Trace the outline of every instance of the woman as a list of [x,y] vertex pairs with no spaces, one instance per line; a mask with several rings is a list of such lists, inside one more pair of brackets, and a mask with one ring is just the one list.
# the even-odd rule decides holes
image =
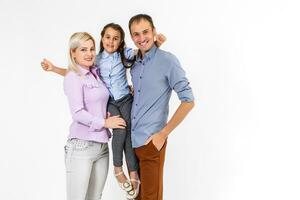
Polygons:
[[101,199],[102,193],[108,172],[109,158],[108,142],[110,135],[108,128],[117,128],[124,129],[126,125],[125,121],[118,116],[106,117],[106,109],[109,96],[109,93],[103,82],[99,78],[94,67],[95,55],[95,42],[91,35],[85,32],[77,32],[72,35],[69,42],[69,64],[68,71],[64,79],[64,91],[68,99],[70,109],[73,121],[70,128],[70,132],[67,143],[65,147],[65,159],[67,179],[67,200]]

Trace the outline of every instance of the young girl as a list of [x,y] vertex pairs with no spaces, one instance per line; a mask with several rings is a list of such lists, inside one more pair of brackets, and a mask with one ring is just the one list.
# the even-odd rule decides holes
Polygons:
[[[108,104],[108,111],[111,116],[121,116],[126,122],[126,129],[118,129],[120,128],[113,129],[113,135],[112,144],[113,154],[114,172],[119,184],[121,188],[127,192],[127,199],[133,199],[139,194],[139,185],[140,183],[137,170],[138,170],[138,162],[131,144],[131,121],[130,117],[133,98],[130,92],[130,89],[126,77],[126,69],[132,65],[134,61],[135,51],[132,49],[125,47],[125,34],[122,28],[118,24],[110,23],[105,26],[101,32],[100,50],[96,58],[96,64],[99,69],[98,72],[109,91],[110,96]],[[44,59],[42,63],[44,70],[48,71],[52,71],[62,75],[65,75],[65,69],[54,66],[52,63]],[[128,171],[129,171],[130,181],[125,177],[122,167],[123,164],[123,152],[124,150]],[[163,34],[158,36],[159,41],[158,45],[165,41]]]
[[69,68],[64,80],[64,91],[68,99],[70,109],[73,121],[70,127],[70,131],[65,148],[65,158],[67,185],[67,200],[101,199],[102,194],[108,171],[109,157],[108,142],[110,134],[107,128],[116,128],[124,129],[126,125],[125,121],[118,116],[106,118],[106,110],[109,94],[107,89],[96,73],[96,67],[94,67],[95,56],[95,42],[91,35],[85,32],[77,32],[72,35],[69,42]]

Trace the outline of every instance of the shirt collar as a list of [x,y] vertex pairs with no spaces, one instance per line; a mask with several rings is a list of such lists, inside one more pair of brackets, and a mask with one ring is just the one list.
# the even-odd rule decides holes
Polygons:
[[150,60],[154,56],[157,49],[157,46],[154,44],[152,48],[148,51],[146,52],[143,59],[142,60],[140,50],[138,53],[137,57],[137,61],[146,61]]
[[97,68],[94,66],[91,67],[90,69],[90,70],[89,70],[79,65],[77,65],[80,73],[83,75],[86,75],[91,72],[90,71],[91,69],[92,72],[96,72]]
[[104,49],[102,53],[101,51],[101,58],[105,59],[106,58],[111,57],[116,58],[118,56],[118,52],[115,52],[111,54],[110,54],[106,51]]

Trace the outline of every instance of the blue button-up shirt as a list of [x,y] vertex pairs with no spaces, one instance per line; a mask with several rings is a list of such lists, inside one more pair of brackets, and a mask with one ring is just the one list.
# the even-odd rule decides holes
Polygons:
[[134,101],[133,101],[131,117],[132,123],[131,129],[132,133],[132,144],[134,148],[142,146],[151,135],[161,130],[166,125],[169,111],[169,106],[168,106],[172,90],[173,90],[177,93],[178,97],[181,101],[190,102],[194,101],[192,90],[186,77],[185,78],[185,73],[176,57],[172,54],[157,48],[155,45],[145,54],[143,59],[138,57],[131,71],[133,85],[134,87]]
[[[108,53],[104,50],[103,52],[98,54],[96,58],[96,64],[100,69],[100,76],[103,81],[108,89],[110,93],[110,96],[115,100],[121,99],[121,98],[130,93],[126,76],[126,70],[123,65],[121,60],[121,56],[119,52],[115,52],[111,54]],[[126,48],[124,51],[125,55],[126,58],[131,59],[134,55],[134,50],[130,48]]]

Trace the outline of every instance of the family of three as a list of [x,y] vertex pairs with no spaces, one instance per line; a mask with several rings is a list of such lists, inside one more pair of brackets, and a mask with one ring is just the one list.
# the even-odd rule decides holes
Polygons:
[[[127,199],[146,200],[163,200],[163,169],[168,136],[185,117],[194,106],[194,99],[191,87],[177,58],[171,53],[162,50],[158,47],[165,41],[164,35],[157,35],[151,16],[144,14],[139,14],[132,17],[129,21],[129,29],[131,37],[138,50],[134,50],[125,46],[125,35],[123,29],[117,24],[111,23],[106,25],[101,32],[100,52],[96,55],[95,50],[95,41],[91,35],[85,32],[74,33],[69,40],[69,64],[68,69],[61,68],[54,65],[49,61],[44,59],[41,64],[44,70],[54,72],[64,76],[64,91],[67,97],[73,121],[70,127],[70,131],[65,148],[65,159],[67,183],[67,200],[100,200],[108,173],[109,157],[108,141],[111,136],[109,129],[113,129],[112,140],[112,145],[114,173],[121,188],[125,191]],[[168,122],[169,102],[173,89],[177,93],[181,103]],[[126,68],[130,68],[130,72],[133,85],[133,92],[129,87],[126,77]],[[124,153],[128,171],[129,179],[123,174],[123,151]]]

